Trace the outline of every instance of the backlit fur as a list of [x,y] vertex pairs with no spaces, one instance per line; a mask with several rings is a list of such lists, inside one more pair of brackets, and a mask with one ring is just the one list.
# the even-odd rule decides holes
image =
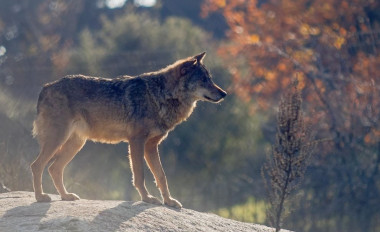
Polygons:
[[108,143],[128,142],[133,176],[133,183],[139,192],[143,201],[151,203],[160,204],[159,200],[148,193],[144,183],[143,160],[145,159],[155,178],[165,204],[175,207],[181,207],[181,204],[170,196],[166,178],[160,160],[158,152],[158,145],[174,127],[189,117],[199,99],[214,102],[219,102],[227,95],[221,88],[214,84],[208,71],[202,62],[205,52],[195,56],[180,60],[169,66],[156,72],[142,74],[134,77],[122,76],[112,79],[101,78],[78,75],[67,76],[59,80],[45,85],[40,93],[37,106],[37,117],[34,123],[33,133],[39,141],[40,147],[40,154],[31,166],[33,174],[33,184],[37,201],[50,201],[50,197],[43,193],[41,182],[43,170],[49,161],[53,161],[49,168],[49,172],[57,189],[63,200],[76,200],[80,198],[76,195],[67,192],[63,184],[63,171],[65,167],[79,151],[87,140]]

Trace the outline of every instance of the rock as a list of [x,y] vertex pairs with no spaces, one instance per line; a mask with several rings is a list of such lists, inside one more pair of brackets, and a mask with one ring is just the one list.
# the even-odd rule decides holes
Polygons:
[[245,223],[223,218],[210,213],[202,213],[187,209],[176,209],[168,207],[149,204],[142,202],[111,201],[95,200],[88,200],[82,199],[78,201],[61,201],[59,195],[51,195],[53,201],[49,203],[36,203],[34,197],[34,193],[17,191],[0,194],[0,231],[112,231],[208,231],[236,231],[271,232],[275,230],[265,226]]

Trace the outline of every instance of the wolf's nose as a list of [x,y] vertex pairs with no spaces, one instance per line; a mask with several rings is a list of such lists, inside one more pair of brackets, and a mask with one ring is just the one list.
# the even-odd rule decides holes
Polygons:
[[221,96],[221,98],[225,98],[227,94],[224,90],[220,90]]

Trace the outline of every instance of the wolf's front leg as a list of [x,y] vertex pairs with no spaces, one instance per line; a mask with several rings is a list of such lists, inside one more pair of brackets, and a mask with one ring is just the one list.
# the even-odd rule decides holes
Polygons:
[[163,199],[165,204],[169,206],[177,208],[181,208],[182,206],[180,202],[171,197],[168,186],[166,176],[162,167],[158,151],[158,145],[161,139],[160,137],[149,139],[145,145],[145,158],[149,167],[153,174],[155,178],[157,185],[160,190]]
[[145,141],[143,140],[131,140],[133,141],[129,141],[130,157],[130,161],[133,177],[133,184],[138,191],[141,197],[142,201],[153,204],[157,204],[162,205],[161,201],[149,194],[149,193],[146,188],[144,178],[144,169],[143,165],[144,149],[144,145]]

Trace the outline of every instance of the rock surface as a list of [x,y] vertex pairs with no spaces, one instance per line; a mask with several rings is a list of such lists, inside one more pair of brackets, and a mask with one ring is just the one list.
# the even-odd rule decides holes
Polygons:
[[202,213],[187,209],[176,209],[168,207],[148,204],[143,202],[109,201],[91,200],[82,200],[71,202],[61,201],[58,195],[51,195],[53,200],[51,203],[36,203],[34,197],[34,193],[28,192],[9,192],[0,194],[0,231],[112,231],[208,231],[229,231],[233,232],[242,231],[270,232],[275,231],[268,227],[226,219],[210,213]]

